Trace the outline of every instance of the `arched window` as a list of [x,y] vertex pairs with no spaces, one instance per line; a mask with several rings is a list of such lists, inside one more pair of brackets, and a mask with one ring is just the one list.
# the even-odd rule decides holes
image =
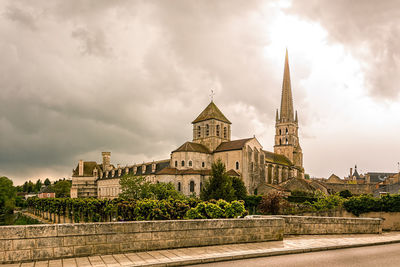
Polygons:
[[188,167],[189,165],[191,168],[192,164],[192,161],[189,161],[188,163]]
[[219,136],[220,136],[220,125],[216,125],[216,135]]
[[286,134],[288,134],[288,128],[286,128]]
[[181,184],[182,183],[178,182],[178,189],[177,189],[180,193],[181,189]]
[[239,162],[236,162],[236,170],[239,170]]
[[279,145],[282,145],[282,141],[283,140],[279,139]]
[[205,162],[202,162],[202,166],[204,169],[205,165]]
[[190,192],[194,192],[194,189],[195,185],[194,181],[190,181]]
[[288,139],[286,137],[286,144],[288,144]]
[[175,161],[175,167],[178,167],[178,161]]
[[185,165],[185,161],[183,159],[181,162],[181,166],[184,167]]
[[201,136],[201,128],[199,125],[197,128],[197,137],[200,138]]
[[209,126],[210,125],[206,124],[206,136],[209,136]]
[[282,133],[281,129],[279,129],[279,135],[283,134]]
[[224,138],[227,138],[227,127],[224,127]]

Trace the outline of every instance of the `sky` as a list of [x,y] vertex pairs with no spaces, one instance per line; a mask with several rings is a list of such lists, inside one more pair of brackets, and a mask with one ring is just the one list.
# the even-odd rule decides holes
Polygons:
[[357,164],[359,172],[378,171],[397,172],[400,159],[400,74],[400,3],[396,0],[352,0],[257,1],[253,0],[172,0],[168,1],[102,0],[0,0],[0,176],[8,176],[18,185],[27,180],[69,178],[79,159],[101,162],[101,151],[111,151],[111,163],[123,165],[170,158],[170,152],[192,138],[192,122],[210,101],[210,91],[215,90],[214,101],[232,124],[232,140],[256,136],[265,150],[273,151],[275,112],[280,104],[285,49],[288,48],[294,107],[298,111],[300,144],[303,150],[305,171],[312,177],[328,177],[333,173],[341,177],[347,176],[350,168]]

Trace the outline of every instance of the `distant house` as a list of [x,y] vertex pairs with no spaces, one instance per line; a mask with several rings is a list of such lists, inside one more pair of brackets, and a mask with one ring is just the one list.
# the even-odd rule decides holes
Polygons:
[[55,198],[55,193],[50,187],[46,187],[42,189],[38,194],[38,198]]
[[38,195],[34,193],[28,193],[24,195],[25,200],[26,200],[31,197],[35,197]]

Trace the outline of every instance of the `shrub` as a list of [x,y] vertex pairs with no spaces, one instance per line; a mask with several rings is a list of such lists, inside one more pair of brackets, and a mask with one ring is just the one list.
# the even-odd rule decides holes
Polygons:
[[286,208],[289,206],[288,201],[284,199],[282,193],[280,192],[272,192],[262,197],[262,199],[258,207],[259,211],[264,214],[271,214],[275,215],[278,214]]

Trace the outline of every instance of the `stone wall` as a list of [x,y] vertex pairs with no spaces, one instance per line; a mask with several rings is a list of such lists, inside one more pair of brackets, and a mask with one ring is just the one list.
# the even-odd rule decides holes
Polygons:
[[0,227],[0,263],[4,263],[72,257],[151,250],[173,248],[252,242],[257,242],[273,240],[283,240],[284,222],[281,218],[253,218],[251,219],[219,219],[207,220],[151,221],[103,223],[67,224],[16,226],[8,226]]
[[382,220],[378,218],[352,218],[334,217],[290,216],[276,216],[285,219],[285,235],[301,235],[316,234],[314,235],[323,234],[370,234],[378,234],[382,233]]
[[348,190],[353,194],[359,195],[362,194],[372,194],[376,186],[376,184],[344,184],[328,183],[322,182],[330,191],[334,193],[339,192],[344,190]]
[[357,218],[379,218],[383,220],[382,223],[382,230],[393,231],[400,231],[400,212],[371,212],[360,214],[360,216],[358,217],[353,214],[348,212],[344,209],[341,209],[337,210],[321,212],[307,213],[306,213],[302,215],[311,216],[315,216],[336,217]]

